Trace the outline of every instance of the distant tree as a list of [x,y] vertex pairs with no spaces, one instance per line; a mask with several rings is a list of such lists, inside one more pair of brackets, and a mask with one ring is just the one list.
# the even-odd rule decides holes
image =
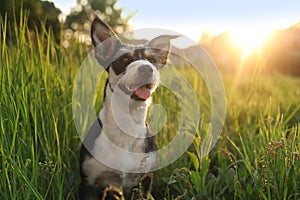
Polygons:
[[28,27],[31,29],[35,29],[35,27],[40,31],[42,31],[42,22],[47,30],[51,29],[54,35],[56,41],[58,42],[60,37],[60,24],[58,18],[61,13],[59,9],[55,7],[54,3],[52,2],[37,0],[0,0],[1,7],[0,8],[0,14],[2,19],[7,16],[8,25],[12,23],[15,19],[19,24],[21,10],[23,10],[23,13],[28,13]]
[[55,7],[54,3],[52,2],[46,1],[42,1],[42,16],[40,16],[40,20],[41,18],[45,23],[46,28],[48,29],[50,28],[53,32],[55,38],[57,42],[58,42],[60,38],[61,26],[61,25],[59,21],[59,15],[61,14],[61,10]]
[[122,16],[123,8],[116,8],[115,5],[117,2],[117,0],[77,0],[77,5],[73,8],[71,12],[67,17],[65,22],[66,28],[72,29],[73,31],[77,31],[78,29],[82,29],[86,23],[90,21],[91,17],[96,14],[103,20],[107,22],[115,31],[119,33],[124,31],[128,29],[128,20],[132,17],[128,16],[124,18]]

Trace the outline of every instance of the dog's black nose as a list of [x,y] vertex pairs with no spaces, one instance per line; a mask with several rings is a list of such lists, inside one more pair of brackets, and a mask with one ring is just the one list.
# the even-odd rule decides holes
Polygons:
[[147,75],[151,75],[153,72],[153,70],[151,66],[147,65],[143,65],[139,67],[138,70],[139,74],[144,76]]

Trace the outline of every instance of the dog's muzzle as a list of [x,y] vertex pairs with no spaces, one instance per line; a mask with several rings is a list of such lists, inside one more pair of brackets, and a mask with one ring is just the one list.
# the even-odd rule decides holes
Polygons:
[[151,66],[145,65],[143,65],[139,67],[138,70],[139,75],[146,78],[150,76],[152,76],[153,72],[153,70]]
[[137,79],[134,84],[130,84],[125,81],[123,83],[119,84],[119,88],[126,94],[131,96],[133,99],[142,101],[147,99],[150,98],[152,93],[157,85],[158,81],[154,74],[154,70],[151,66],[147,65],[142,65],[138,67],[137,72]]
[[[151,97],[152,91],[156,86],[156,84],[154,83],[147,83],[142,85],[143,86],[137,87],[131,87],[124,83],[120,84],[119,83],[119,87],[126,95],[130,95],[133,99],[138,100],[146,100]],[[142,84],[138,84],[140,85]]]

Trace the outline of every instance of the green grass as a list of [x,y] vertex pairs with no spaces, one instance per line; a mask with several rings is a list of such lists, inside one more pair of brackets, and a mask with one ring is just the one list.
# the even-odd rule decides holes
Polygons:
[[[199,126],[186,131],[197,132],[197,137],[187,153],[171,165],[156,172],[153,192],[153,196],[159,199],[296,199],[300,198],[300,91],[300,79],[277,74],[266,76],[258,75],[238,78],[232,75],[223,74],[227,98],[227,114],[224,129],[216,146],[208,156],[201,159],[198,155],[202,137],[206,134],[208,127],[210,107],[210,97],[203,81],[193,76],[191,69],[177,69],[186,76],[195,90],[203,114]],[[26,16],[22,21],[7,32],[16,40],[7,43],[5,34],[7,27],[4,17],[1,19],[0,84],[1,99],[0,132],[0,199],[75,199],[77,186],[79,182],[78,163],[80,143],[73,120],[72,111],[72,95],[73,83],[81,63],[88,52],[88,48],[83,45],[72,43],[71,47],[64,49],[61,44],[52,43],[52,33],[46,30],[34,39],[26,26]],[[158,135],[158,142],[160,146],[167,144],[172,138],[178,127],[180,112],[178,102],[166,88],[160,88],[155,95],[154,101],[163,105],[167,109],[168,118],[166,125]]]

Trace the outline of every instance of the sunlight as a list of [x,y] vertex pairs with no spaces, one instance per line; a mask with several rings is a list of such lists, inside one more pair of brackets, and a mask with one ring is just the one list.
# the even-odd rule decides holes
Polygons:
[[238,47],[242,49],[242,59],[244,59],[246,58],[252,53],[260,50],[262,46],[270,36],[272,31],[253,30],[249,31],[231,31],[230,33],[232,42]]

